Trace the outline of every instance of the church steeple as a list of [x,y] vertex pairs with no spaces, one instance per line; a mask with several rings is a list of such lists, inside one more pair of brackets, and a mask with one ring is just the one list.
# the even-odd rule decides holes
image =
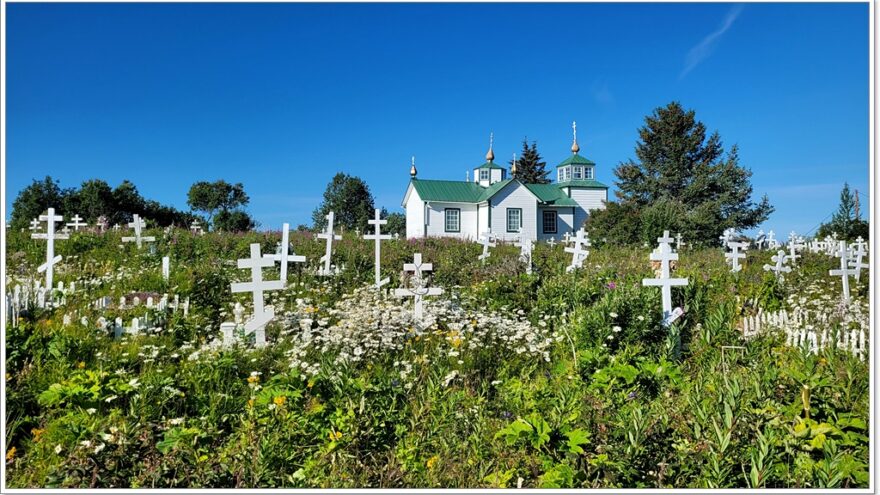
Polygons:
[[516,153],[513,153],[513,160],[510,171],[511,175],[511,177],[515,177],[516,171],[517,170],[516,163]]
[[490,133],[489,149],[485,156],[486,162],[474,169],[473,181],[481,186],[486,187],[505,179],[506,169],[494,163],[494,133]]
[[417,170],[415,166],[415,158],[416,157],[412,156],[411,161],[411,167],[410,172],[411,178],[415,178],[417,174]]
[[577,154],[578,153],[580,149],[577,140],[576,121],[573,121],[572,125],[573,133],[573,143],[571,147],[571,151],[575,154]]

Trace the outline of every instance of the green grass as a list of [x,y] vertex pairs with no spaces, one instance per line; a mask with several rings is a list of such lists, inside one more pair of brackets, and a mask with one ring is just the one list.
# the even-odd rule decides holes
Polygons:
[[[652,276],[647,250],[606,246],[592,251],[582,270],[564,273],[569,257],[540,243],[535,251],[535,274],[526,276],[515,246],[498,246],[484,266],[477,261],[481,246],[452,240],[387,241],[383,245],[383,274],[397,287],[401,266],[417,252],[434,265],[433,282],[446,292],[425,308],[432,318],[424,329],[409,320],[410,303],[361,290],[373,281],[372,243],[347,236],[339,242],[334,261],[347,267],[341,276],[325,281],[310,274],[324,246],[303,234],[292,235],[295,252],[308,256],[310,266],[292,265],[288,290],[268,296],[279,317],[268,327],[269,348],[206,349],[238,300],[248,308],[249,294],[230,294],[229,284],[249,276],[232,261],[247,256],[251,241],[272,252],[278,235],[249,233],[196,236],[177,229],[167,236],[158,230],[156,254],[119,246],[119,234],[75,234],[55,246],[64,257],[55,278],[79,286],[63,308],[24,314],[17,327],[6,328],[7,478],[8,487],[675,487],[742,487],[803,488],[868,486],[869,364],[844,351],[828,348],[815,355],[788,346],[778,330],[744,341],[737,326],[743,315],[763,310],[828,307],[832,316],[815,330],[867,329],[867,273],[853,289],[853,307],[835,311],[840,281],[827,275],[836,260],[807,253],[782,285],[761,269],[772,253],[749,252],[743,273],[729,274],[719,249],[684,250],[674,274],[690,279],[687,287],[673,289],[673,302],[687,311],[670,330],[660,326],[660,290],[641,286],[641,279]],[[88,304],[106,294],[114,298],[138,291],[179,294],[192,300],[191,316],[169,315],[161,332],[116,340],[94,326],[98,316],[129,320],[145,311],[112,308],[100,314]],[[44,243],[13,232],[7,243],[8,287],[34,274],[44,255]],[[160,277],[162,255],[172,256],[171,281]],[[61,324],[65,312],[74,316],[71,326]]]

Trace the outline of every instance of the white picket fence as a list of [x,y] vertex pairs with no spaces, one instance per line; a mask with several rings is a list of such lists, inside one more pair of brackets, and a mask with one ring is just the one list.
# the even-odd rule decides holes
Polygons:
[[[790,313],[785,309],[774,312],[765,312],[759,308],[757,314],[744,317],[741,326],[744,338],[749,339],[767,331],[776,330],[784,331],[786,335],[786,345],[793,347],[806,347],[810,353],[816,354],[822,349],[829,347],[847,351],[863,360],[869,352],[866,332],[864,328],[857,330],[828,331],[828,314],[820,314],[812,315],[805,311],[795,311]],[[820,333],[806,327],[814,325],[823,329]]]

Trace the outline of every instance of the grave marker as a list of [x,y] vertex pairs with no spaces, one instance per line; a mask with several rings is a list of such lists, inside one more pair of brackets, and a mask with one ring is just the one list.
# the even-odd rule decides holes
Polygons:
[[743,252],[740,252],[740,249],[745,247],[745,243],[734,241],[728,241],[727,246],[732,250],[725,254],[726,261],[731,264],[731,271],[735,273],[741,271],[742,267],[739,263],[739,259],[745,259],[747,255]]
[[838,254],[840,261],[840,269],[836,270],[830,270],[828,275],[836,276],[840,276],[842,280],[843,294],[843,301],[849,301],[850,297],[849,277],[854,275],[853,269],[849,268],[848,257],[848,251],[846,248],[846,241],[839,241]]
[[77,213],[72,219],[73,221],[66,224],[66,226],[71,227],[73,227],[75,231],[78,231],[80,227],[84,227],[88,226],[88,224],[81,221],[83,220]]
[[762,266],[765,271],[773,271],[777,279],[784,279],[783,273],[788,273],[792,271],[791,267],[785,265],[789,258],[785,255],[785,251],[780,249],[776,255],[771,256],[771,261],[775,262],[775,265],[766,264]]
[[414,320],[421,321],[423,314],[423,297],[441,295],[444,290],[435,287],[427,288],[424,272],[432,271],[432,263],[423,263],[421,253],[415,253],[413,263],[404,263],[404,271],[414,273],[410,280],[410,287],[395,289],[394,294],[397,297],[414,297]]
[[324,232],[317,234],[317,239],[326,239],[326,248],[325,255],[320,258],[320,262],[324,263],[323,268],[319,269],[318,274],[322,276],[331,276],[335,273],[331,268],[332,244],[333,240],[341,240],[342,236],[334,234],[333,228],[334,222],[334,212],[330,211],[326,216],[327,222],[326,229]]
[[162,258],[162,272],[163,280],[167,282],[170,276],[170,259],[167,255]]
[[573,240],[574,244],[573,246],[564,248],[564,252],[571,253],[572,255],[572,261],[565,271],[569,272],[582,267],[584,262],[589,254],[589,251],[584,249],[584,247],[590,247],[591,243],[588,236],[582,227],[578,230],[576,235]]
[[60,262],[62,258],[61,254],[57,256],[54,253],[54,241],[57,239],[61,240],[70,238],[67,234],[55,234],[55,223],[63,221],[63,217],[55,214],[54,208],[49,208],[46,215],[40,215],[38,220],[46,221],[46,233],[37,233],[31,234],[31,238],[36,239],[47,239],[46,262],[38,267],[38,272],[46,272],[46,291],[52,291],[54,265]]
[[491,231],[484,231],[482,235],[479,238],[479,242],[483,247],[482,255],[481,253],[478,257],[484,265],[490,255],[489,248],[492,247],[496,247],[497,244],[493,242]]
[[674,240],[668,236],[670,231],[664,231],[664,235],[657,239],[659,244],[659,249],[651,253],[649,257],[651,261],[660,261],[660,278],[647,278],[642,281],[642,286],[657,286],[661,287],[661,293],[664,324],[668,325],[667,321],[672,314],[671,287],[676,286],[684,286],[688,284],[688,278],[670,278],[670,261],[678,261],[678,254],[673,252],[670,244]]
[[532,274],[532,263],[533,241],[524,234],[522,228],[519,228],[519,236],[520,258],[526,265],[526,274]]
[[386,234],[381,234],[381,225],[385,225],[389,221],[380,219],[380,209],[376,208],[374,213],[376,217],[372,220],[368,220],[368,224],[376,226],[374,234],[365,234],[363,238],[368,240],[372,239],[375,243],[375,262],[374,266],[375,282],[375,287],[377,290],[381,288],[381,286],[388,283],[390,279],[389,278],[381,279],[381,259],[380,254],[381,244],[381,240],[390,240],[392,235]]
[[[869,265],[863,262],[864,256],[867,254],[864,250],[864,242],[857,242],[854,246],[854,250],[851,250],[855,256],[855,258],[849,260],[849,267],[853,269],[855,278],[857,282],[860,281],[860,274],[862,269],[869,269]],[[858,241],[861,241],[861,237],[859,237]]]
[[142,242],[154,242],[155,238],[151,236],[142,236],[143,229],[146,225],[144,220],[138,215],[134,213],[133,217],[133,221],[127,225],[133,228],[135,236],[133,237],[122,237],[122,242],[135,242],[138,250],[142,248]]
[[289,234],[289,223],[284,223],[282,230],[282,239],[277,252],[274,254],[264,254],[263,257],[281,263],[280,280],[286,287],[288,272],[288,262],[306,262],[306,257],[301,255],[297,255],[295,253],[290,253]]
[[252,292],[253,296],[254,314],[245,326],[245,334],[255,333],[255,342],[257,347],[265,346],[265,327],[274,317],[274,309],[270,307],[264,309],[264,291],[280,290],[285,287],[281,280],[273,281],[264,281],[262,277],[262,268],[274,266],[274,261],[260,256],[260,243],[252,243],[250,247],[250,258],[240,259],[236,262],[239,269],[251,269],[251,282],[233,283],[230,288],[233,293],[246,292]]

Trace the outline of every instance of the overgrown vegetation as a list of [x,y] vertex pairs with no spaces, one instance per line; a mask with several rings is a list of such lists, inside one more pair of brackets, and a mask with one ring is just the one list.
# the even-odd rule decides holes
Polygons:
[[[660,291],[640,286],[642,277],[653,277],[646,248],[594,248],[581,270],[565,274],[568,256],[541,243],[535,250],[535,274],[526,276],[515,246],[499,245],[484,266],[477,261],[480,246],[449,239],[384,241],[383,270],[396,286],[401,265],[419,251],[434,267],[432,282],[446,291],[426,308],[430,326],[420,330],[408,320],[409,303],[362,289],[373,281],[373,244],[345,235],[333,259],[347,268],[339,277],[324,281],[310,274],[324,248],[306,232],[290,235],[295,251],[308,257],[310,265],[292,264],[288,289],[268,298],[279,316],[269,327],[270,347],[208,351],[204,345],[219,334],[219,323],[230,320],[233,301],[248,302],[247,294],[230,294],[229,283],[248,277],[232,260],[248,256],[248,243],[259,242],[264,253],[273,251],[279,235],[259,233],[195,235],[176,228],[166,234],[156,229],[156,253],[120,245],[119,234],[76,233],[55,247],[64,257],[55,278],[78,287],[61,309],[32,311],[6,332],[7,480],[9,487],[727,487],[820,488],[868,486],[869,366],[848,352],[826,348],[816,354],[788,346],[778,331],[743,341],[737,327],[740,316],[760,308],[782,308],[813,296],[804,289],[812,284],[839,286],[827,274],[836,260],[807,253],[782,285],[760,269],[771,253],[749,252],[744,271],[731,275],[718,248],[683,251],[675,274],[689,279],[688,287],[673,290],[674,303],[687,311],[669,330],[659,325]],[[111,331],[96,329],[97,318],[141,316],[145,309],[92,309],[89,303],[102,296],[118,297],[146,291],[191,297],[190,317],[173,312],[161,330],[114,340]],[[44,256],[44,244],[12,231],[7,246],[8,285],[34,275]],[[163,254],[172,257],[172,278],[165,283],[159,274]],[[868,276],[852,289],[857,301],[867,301]]]

